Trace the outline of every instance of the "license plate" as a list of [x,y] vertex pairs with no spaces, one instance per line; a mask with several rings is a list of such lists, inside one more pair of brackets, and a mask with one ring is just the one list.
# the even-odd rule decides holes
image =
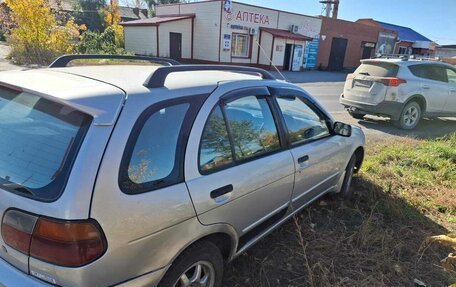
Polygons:
[[373,83],[372,81],[360,80],[355,80],[354,82],[354,86],[366,88],[370,88],[371,87]]

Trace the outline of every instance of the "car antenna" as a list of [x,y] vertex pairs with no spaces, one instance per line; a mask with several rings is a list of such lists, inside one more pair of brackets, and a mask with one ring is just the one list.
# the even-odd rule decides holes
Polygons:
[[285,82],[290,82],[287,79],[280,71],[272,61],[271,57],[270,59],[269,57],[263,48],[260,44],[256,38],[255,40],[256,44],[258,45],[260,49],[263,54],[268,60],[270,63],[274,68],[280,75]]

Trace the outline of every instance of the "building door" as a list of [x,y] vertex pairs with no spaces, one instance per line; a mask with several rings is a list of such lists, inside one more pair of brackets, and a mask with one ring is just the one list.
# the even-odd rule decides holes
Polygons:
[[291,44],[286,44],[285,49],[284,62],[283,66],[283,70],[290,70],[292,61],[293,47],[293,45]]
[[182,34],[180,33],[175,33],[171,32],[170,35],[170,58],[178,61],[181,60],[182,56]]
[[339,71],[343,69],[343,67],[345,56],[347,44],[348,40],[344,38],[333,38],[332,42],[330,55],[328,67],[328,70],[333,71]]
[[362,59],[370,59],[371,57],[373,48],[371,47],[364,47],[363,50]]

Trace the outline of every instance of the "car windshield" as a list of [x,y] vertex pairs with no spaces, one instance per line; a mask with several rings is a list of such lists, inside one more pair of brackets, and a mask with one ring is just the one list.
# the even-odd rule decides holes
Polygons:
[[50,101],[38,96],[27,93],[0,87],[0,187],[4,189],[37,199],[48,201],[56,199],[62,191],[72,163],[79,145],[90,121],[90,117],[69,107]]
[[395,64],[391,63],[383,62],[367,62],[362,64],[358,67],[354,73],[356,75],[363,75],[377,77],[396,77],[398,72],[399,66]]

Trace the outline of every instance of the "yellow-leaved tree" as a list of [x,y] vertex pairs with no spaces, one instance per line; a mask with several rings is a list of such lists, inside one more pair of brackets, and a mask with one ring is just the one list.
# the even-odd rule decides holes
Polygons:
[[78,26],[71,19],[67,21],[63,20],[58,20],[50,8],[48,0],[6,0],[6,4],[11,11],[11,15],[13,26],[10,37],[7,39],[12,47],[11,58],[19,64],[37,64],[44,65],[48,64],[56,57],[60,55],[73,52],[74,46],[74,40],[78,38],[79,34]]
[[104,16],[105,14],[104,20],[106,29],[111,29],[114,31],[115,37],[115,43],[117,47],[123,47],[124,45],[124,34],[123,27],[119,24],[121,21],[121,15],[119,6],[117,0],[111,0],[109,5],[104,9]]

